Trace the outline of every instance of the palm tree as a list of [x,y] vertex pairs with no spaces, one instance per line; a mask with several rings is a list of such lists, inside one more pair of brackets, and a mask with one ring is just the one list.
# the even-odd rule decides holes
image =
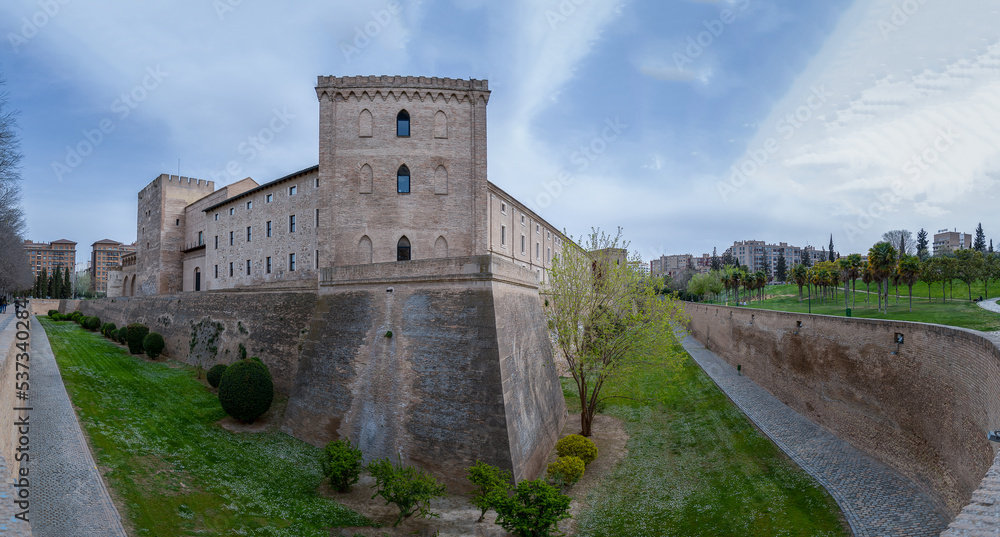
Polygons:
[[793,281],[799,286],[799,299],[801,304],[803,298],[803,288],[808,280],[808,270],[803,264],[798,264],[793,267],[790,274]]
[[849,308],[849,283],[852,278],[852,268],[850,260],[850,255],[846,257],[841,257],[837,262],[838,268],[845,287],[844,289],[845,309]]
[[767,281],[767,276],[763,270],[758,270],[754,275],[754,282],[756,287],[760,293],[760,300],[763,301],[764,300],[763,291],[765,289]]
[[919,278],[922,267],[920,260],[917,256],[903,254],[899,261],[897,270],[898,278],[901,282],[907,285],[909,289],[909,311],[912,312],[912,301],[913,297],[912,288],[914,284]]
[[724,287],[727,297],[727,301],[728,303],[729,292],[732,280],[731,271],[728,267],[724,267],[720,279],[721,282]]
[[874,279],[869,265],[866,263],[862,266],[861,273],[861,278],[863,282],[866,286],[866,293],[865,297],[866,301],[866,305],[870,305],[870,284]]
[[861,274],[863,266],[863,261],[860,254],[850,254],[848,258],[850,262],[850,277],[852,284],[852,308],[856,303],[856,280],[861,277]]
[[733,288],[737,294],[737,306],[741,305],[740,287],[740,283],[742,278],[743,273],[741,269],[734,269],[731,274],[731,284]]
[[[869,263],[874,279],[879,283],[879,311],[887,314],[889,290],[889,277],[895,270],[897,253],[895,247],[891,244],[887,242],[879,242],[872,247],[869,251]],[[882,311],[883,286],[884,282],[885,311]]]

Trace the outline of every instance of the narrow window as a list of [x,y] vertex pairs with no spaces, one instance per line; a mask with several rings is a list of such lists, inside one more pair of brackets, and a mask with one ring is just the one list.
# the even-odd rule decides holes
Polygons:
[[541,256],[540,255],[540,242],[536,242],[536,257],[535,255],[536,260],[540,260]]
[[319,226],[319,208],[315,209],[315,227],[318,228]]
[[216,234],[216,236],[214,236],[214,249],[218,250],[219,238]]
[[251,210],[252,208],[252,201],[248,201],[247,200],[246,205],[247,210]]
[[411,261],[411,248],[410,243],[405,236],[398,241],[397,246],[397,261]]
[[218,273],[219,273],[218,268],[218,264],[214,265],[214,278],[217,279],[219,278]]
[[551,261],[551,248],[549,247],[547,247],[547,252],[546,261],[547,263]]
[[234,233],[232,230],[229,235],[229,243],[231,246],[234,245]]
[[435,115],[434,130],[434,138],[444,139],[448,137],[448,129],[447,116],[444,112],[439,110]]
[[229,215],[234,215],[234,213],[235,209],[231,207],[229,210]]
[[249,275],[250,275],[251,269],[251,260],[248,259],[246,262],[246,274]]
[[506,205],[505,203],[501,203],[501,212],[504,214],[506,214]]
[[297,191],[297,186],[294,185],[289,187],[289,196],[293,196],[296,195]]
[[235,263],[231,262],[229,264],[229,276],[232,277],[234,276],[234,264]]
[[295,255],[296,254],[293,253],[289,254],[289,271],[295,271]]
[[410,193],[410,171],[406,165],[400,167],[397,173],[397,193]]
[[267,221],[266,224],[266,236],[271,238],[272,234],[272,221]]
[[526,219],[525,215],[521,215],[521,225],[524,226],[526,225]]
[[506,227],[502,225],[501,228],[501,247],[505,247]]
[[314,189],[315,188],[319,188],[319,180],[318,175],[315,179]]
[[214,216],[214,220],[217,221],[219,220],[219,213],[215,213]]
[[200,246],[204,244],[203,241],[203,233],[204,232],[200,231],[198,233],[198,238],[197,245]]
[[398,113],[397,118],[397,137],[410,137],[410,116],[407,111],[403,110]]
[[315,250],[315,258],[314,256],[315,262],[315,267],[318,271],[319,267],[319,254],[318,250]]
[[252,240],[252,228],[253,227],[249,226],[247,228],[247,242],[251,242]]
[[540,225],[536,224],[536,234],[540,234]]
[[526,239],[524,235],[522,233],[521,238],[521,254],[524,255],[526,251]]
[[272,272],[272,262],[271,257],[266,257],[266,273],[269,274]]
[[266,203],[271,203],[273,199],[273,194],[267,194],[266,199]]
[[361,113],[359,117],[359,137],[372,137],[373,133],[373,116],[369,110],[365,109]]
[[296,219],[295,215],[290,215],[289,220],[289,230],[290,234],[295,232],[296,223]]
[[176,219],[176,221],[175,225],[178,226],[179,226],[180,222],[179,219]]

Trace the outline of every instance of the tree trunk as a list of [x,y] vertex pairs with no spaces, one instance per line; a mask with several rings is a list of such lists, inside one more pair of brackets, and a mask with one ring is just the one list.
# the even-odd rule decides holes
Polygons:
[[912,303],[913,297],[912,284],[909,284],[909,311],[912,312]]
[[971,281],[967,283],[969,296],[969,300],[970,302],[972,301],[971,288]]

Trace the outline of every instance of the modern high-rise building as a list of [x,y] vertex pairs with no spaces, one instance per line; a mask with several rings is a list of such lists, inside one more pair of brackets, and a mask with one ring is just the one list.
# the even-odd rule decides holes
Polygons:
[[123,254],[136,251],[136,244],[127,245],[120,242],[107,239],[103,239],[92,244],[92,249],[90,265],[91,279],[94,291],[98,293],[107,293],[108,271],[121,265],[121,258]]
[[36,278],[44,267],[50,276],[55,272],[57,266],[61,266],[65,270],[74,270],[76,261],[76,247],[77,243],[66,239],[61,239],[48,243],[38,243],[28,240],[24,240],[24,248],[27,253],[33,274]]
[[951,231],[944,229],[934,235],[933,246],[933,256],[950,254],[958,250],[972,248],[973,242],[973,236],[970,234],[957,232],[957,229]]

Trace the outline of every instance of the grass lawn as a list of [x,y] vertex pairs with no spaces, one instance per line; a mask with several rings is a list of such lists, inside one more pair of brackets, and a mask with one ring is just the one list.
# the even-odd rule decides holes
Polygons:
[[280,432],[233,434],[214,424],[225,416],[216,396],[197,380],[193,368],[145,362],[94,333],[85,331],[73,322],[57,322],[38,316],[47,333],[68,392],[113,493],[126,505],[122,515],[139,535],[157,537],[203,535],[327,537],[331,526],[369,526],[368,520],[330,500],[319,497],[314,493],[321,480],[317,449]]
[[[579,515],[580,536],[851,536],[833,498],[811,477],[789,459],[741,413],[678,345],[672,352],[682,354],[684,358],[629,372],[605,387],[606,394],[639,400],[616,399],[603,412],[623,419],[629,436],[627,457],[589,495],[590,507]],[[564,394],[571,412],[580,410],[574,380],[563,379]]]
[[[907,287],[900,285],[898,305],[894,286],[890,288],[889,306],[887,315],[877,312],[877,286],[872,285],[870,294],[866,293],[866,287],[859,281],[852,313],[853,317],[909,321],[931,323],[960,327],[983,331],[1000,331],[1000,315],[983,309],[968,300],[969,288],[957,279],[954,283],[954,301],[946,283],[947,301],[942,298],[942,286],[938,283],[933,285],[928,299],[928,286],[922,282],[914,285],[913,312],[909,311],[909,293]],[[765,292],[768,297],[765,301],[754,300],[748,305],[752,308],[802,313],[809,311],[809,303],[805,298],[799,303],[797,285],[768,286]],[[811,311],[815,314],[844,316],[846,312],[842,287],[837,291],[835,299],[828,297],[822,301],[818,298],[816,289],[812,290]],[[972,285],[972,296],[977,299],[980,295],[988,297],[981,283]],[[1000,294],[1000,286],[995,283],[989,289],[994,297]],[[803,297],[808,297],[808,291],[803,290]],[[866,295],[870,303],[865,303]]]

